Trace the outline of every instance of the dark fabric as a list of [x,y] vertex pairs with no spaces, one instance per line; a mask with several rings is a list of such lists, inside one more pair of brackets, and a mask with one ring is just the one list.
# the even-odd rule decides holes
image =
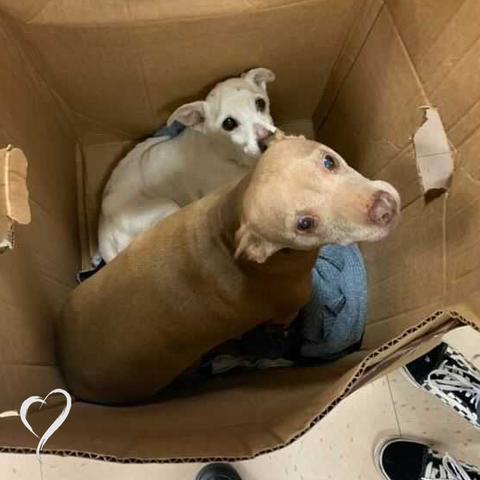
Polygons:
[[90,269],[83,270],[77,273],[77,281],[78,283],[82,283],[92,276],[105,266],[106,264],[102,258],[99,263],[95,266]]

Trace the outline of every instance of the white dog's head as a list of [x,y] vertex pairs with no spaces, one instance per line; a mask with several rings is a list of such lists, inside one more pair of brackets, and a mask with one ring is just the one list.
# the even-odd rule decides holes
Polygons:
[[198,101],[186,104],[178,108],[170,117],[167,122],[167,126],[176,121],[208,135],[214,135],[220,141],[235,147],[238,152],[236,160],[240,163],[254,164],[264,149],[262,141],[271,135],[275,129],[270,113],[269,99],[267,93],[266,84],[276,79],[273,72],[265,68],[256,68],[245,73],[240,77],[231,78],[216,85],[204,101]]

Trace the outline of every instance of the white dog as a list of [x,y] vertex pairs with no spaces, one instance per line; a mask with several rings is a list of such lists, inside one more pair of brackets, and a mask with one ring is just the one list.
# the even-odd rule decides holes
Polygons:
[[99,223],[99,254],[108,263],[132,242],[135,237],[154,224],[182,207],[230,181],[241,177],[254,165],[262,152],[262,142],[276,130],[270,115],[266,84],[276,79],[272,71],[264,68],[256,68],[238,77],[229,79],[216,85],[205,100],[186,104],[178,108],[167,121],[167,126],[176,121],[188,127],[175,138],[150,138],[136,146],[119,164],[112,173],[104,192]]

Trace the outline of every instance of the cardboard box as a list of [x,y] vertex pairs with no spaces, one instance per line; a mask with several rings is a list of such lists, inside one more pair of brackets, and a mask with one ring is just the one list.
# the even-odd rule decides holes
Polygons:
[[[15,222],[28,223],[28,204],[32,223],[16,227],[16,243],[0,257],[1,342],[0,347],[1,411],[16,411],[29,395],[46,396],[52,389],[65,387],[55,362],[52,323],[75,284],[75,273],[96,249],[95,233],[101,191],[109,172],[128,147],[163,123],[175,106],[205,94],[213,82],[259,65],[274,69],[278,78],[270,90],[277,122],[312,125],[319,139],[338,150],[351,165],[370,177],[391,181],[399,190],[404,202],[402,223],[387,241],[362,246],[369,273],[370,300],[369,319],[362,350],[333,363],[301,369],[278,369],[215,379],[202,386],[168,392],[158,403],[130,408],[110,408],[76,402],[63,426],[50,438],[41,453],[82,456],[120,462],[162,462],[246,458],[280,448],[302,435],[354,390],[427,351],[440,341],[443,333],[465,323],[480,328],[480,208],[480,133],[479,2],[419,0],[363,0],[236,0],[105,2],[89,0],[0,0],[0,150],[14,145],[19,161],[10,172],[26,172],[20,149],[28,161],[27,179],[2,172],[0,199],[15,198],[21,203],[0,210],[3,231]],[[14,415],[0,417],[0,450],[4,452],[34,452],[38,441]],[[44,432],[62,410],[62,399],[49,399],[48,405],[28,415],[35,432]],[[16,197],[5,194],[7,180],[16,185]]]

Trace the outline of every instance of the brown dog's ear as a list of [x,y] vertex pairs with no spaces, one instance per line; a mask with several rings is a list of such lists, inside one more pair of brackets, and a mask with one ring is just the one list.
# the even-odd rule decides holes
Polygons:
[[275,79],[275,74],[270,70],[266,68],[256,68],[250,70],[242,75],[241,78],[255,85],[260,87],[264,90],[266,90],[266,83],[273,82]]
[[186,126],[195,128],[199,129],[203,124],[205,120],[207,106],[205,101],[197,101],[191,103],[185,104],[175,110],[175,112],[171,115],[167,121],[167,126],[169,126],[175,121],[176,121]]
[[269,257],[282,248],[268,241],[259,235],[253,232],[248,225],[244,223],[237,231],[235,235],[236,244],[237,246],[234,258],[237,259],[244,253],[249,260],[258,263],[264,263]]

